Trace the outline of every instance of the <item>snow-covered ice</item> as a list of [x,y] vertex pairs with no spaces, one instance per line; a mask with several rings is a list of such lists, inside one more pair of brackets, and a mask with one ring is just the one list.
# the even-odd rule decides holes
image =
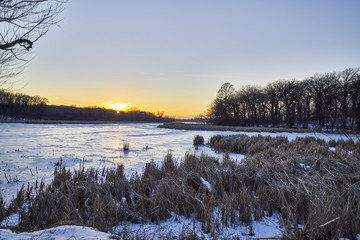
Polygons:
[[[36,124],[0,123],[0,192],[8,203],[15,196],[17,191],[23,185],[44,179],[46,183],[51,181],[55,163],[61,159],[66,166],[72,168],[79,168],[80,161],[85,160],[85,167],[100,169],[104,167],[115,167],[119,164],[123,164],[127,173],[143,170],[144,164],[152,160],[158,163],[162,161],[165,155],[169,152],[177,159],[182,159],[187,152],[198,154],[204,153],[222,159],[223,153],[216,153],[206,145],[200,146],[196,149],[193,145],[193,139],[196,134],[204,137],[206,142],[214,135],[220,134],[222,135],[239,134],[243,132],[217,131],[195,131],[158,128],[156,123],[96,124]],[[84,231],[90,234],[84,236],[95,239],[99,236],[103,237],[108,236],[93,229],[73,226],[69,227],[64,226],[41,232],[39,240],[53,232],[56,239],[67,239],[75,234],[77,240],[82,238],[78,233]],[[291,140],[297,137],[312,136],[323,138],[327,140],[342,138],[340,135],[303,133],[265,133],[245,132],[251,136],[260,134],[274,136],[286,136]],[[16,214],[0,224],[4,226],[10,226],[16,224]],[[6,236],[10,236],[9,230],[0,230],[0,239],[8,239]],[[245,155],[237,154],[229,154],[231,159],[241,161]],[[260,224],[267,224],[263,222],[254,225],[256,234],[260,234],[260,229],[267,229]],[[123,151],[123,143],[129,143],[130,151]],[[202,179],[204,185],[211,189],[211,185],[206,180]],[[19,239],[27,239],[30,235],[23,234]],[[100,235],[91,235],[93,231]],[[166,221],[166,223],[174,224],[174,222]],[[18,239],[16,236],[10,239]],[[267,232],[271,230],[263,230]]]
[[7,239],[16,240],[45,240],[52,239],[65,240],[69,239],[86,240],[95,240],[110,239],[111,234],[98,231],[98,230],[93,228],[81,226],[64,225],[57,227],[48,229],[34,232],[15,233],[8,229],[0,229],[0,240],[9,240]]
[[[216,131],[194,131],[157,128],[157,123],[125,124],[32,124],[0,123],[0,183],[2,194],[10,198],[16,194],[16,190],[23,184],[31,183],[44,178],[46,182],[51,180],[55,163],[61,158],[67,167],[78,168],[80,161],[84,159],[86,168],[94,167],[100,169],[104,167],[114,167],[118,164],[123,164],[127,172],[142,171],[144,164],[152,159],[156,162],[161,162],[166,153],[171,152],[176,159],[181,159],[186,152],[203,153],[221,158],[223,154],[216,153],[206,146],[199,146],[197,150],[192,144],[194,135],[202,135],[207,142],[211,136],[218,134],[227,135],[240,133]],[[290,139],[294,139],[298,136],[315,136],[330,139],[329,135],[289,133],[260,133],[273,136],[285,135]],[[240,160],[245,156],[238,154],[229,154],[232,159]],[[123,151],[123,145],[126,141],[131,146],[129,151]],[[15,177],[19,182],[6,183]],[[258,135],[258,133],[249,133],[244,134],[251,135]],[[339,138],[336,134],[330,137]]]
[[[164,232],[169,233],[173,236],[179,236],[182,232],[191,231],[195,230],[198,236],[202,236],[206,239],[213,239],[210,234],[206,234],[201,231],[201,223],[197,221],[180,216],[176,215],[172,212],[172,217],[166,221],[159,222],[159,224],[124,224],[113,229],[116,234],[116,232],[120,233],[125,231],[137,233],[145,233],[149,236],[153,237],[153,239],[158,239],[160,235],[164,235]],[[252,226],[257,238],[269,238],[281,236],[282,232],[279,226],[279,220],[274,216],[270,218],[266,218],[260,222],[254,221],[253,226]],[[249,226],[238,226],[234,227],[223,227],[222,232],[215,232],[216,236],[215,239],[220,238],[224,239],[233,237],[238,236],[243,237],[240,239],[249,239]]]

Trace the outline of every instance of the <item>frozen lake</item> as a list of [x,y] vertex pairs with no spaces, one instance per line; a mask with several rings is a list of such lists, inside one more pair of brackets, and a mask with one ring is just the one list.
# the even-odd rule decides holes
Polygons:
[[[182,159],[186,152],[198,154],[204,153],[221,158],[223,154],[217,154],[206,146],[201,146],[197,151],[192,144],[195,135],[202,135],[207,142],[211,136],[219,134],[227,135],[232,134],[241,134],[241,132],[199,131],[178,130],[157,128],[158,124],[59,124],[36,124],[0,123],[0,192],[8,204],[23,184],[33,183],[37,180],[44,179],[47,183],[51,181],[55,163],[61,158],[67,167],[74,168],[79,168],[79,163],[84,159],[86,168],[93,167],[99,169],[106,167],[114,167],[121,163],[129,174],[135,171],[141,172],[145,163],[151,161],[160,162],[169,151],[178,159]],[[90,228],[74,226],[61,226],[59,227],[32,233],[25,232],[20,234],[13,233],[8,229],[0,229],[0,235],[7,239],[31,239],[39,237],[57,239],[71,238],[75,236],[79,239],[106,239],[111,235]],[[155,233],[162,229],[170,229],[180,234],[184,226],[196,226],[197,232],[201,233],[201,223],[179,216],[160,222],[160,225],[149,223],[144,225],[132,224],[126,227],[135,231],[143,231]],[[254,231],[257,237],[282,236],[279,217],[275,215],[271,218],[265,218],[261,221],[253,223]],[[277,136],[282,135],[286,136],[291,140],[297,137],[310,136],[320,137],[327,140],[342,137],[338,135],[286,133],[260,133],[264,135]],[[236,228],[224,228],[223,233],[239,235],[248,232],[248,226],[240,226]],[[1,226],[14,226],[18,224],[19,218],[18,214],[13,214],[0,223]],[[237,154],[230,154],[231,158],[241,160],[244,156]],[[123,143],[129,143],[130,151],[123,152]],[[6,177],[19,179],[19,181],[8,183]],[[247,132],[247,136],[260,134]],[[119,225],[119,232],[123,226]]]
[[[61,158],[67,167],[78,168],[80,161],[84,159],[86,168],[94,167],[100,169],[104,167],[114,167],[118,164],[122,163],[128,173],[136,171],[141,172],[145,163],[151,161],[160,162],[169,151],[178,159],[182,158],[186,152],[204,153],[217,156],[221,158],[223,154],[216,154],[209,148],[204,146],[196,150],[192,144],[195,135],[203,135],[206,142],[212,136],[218,134],[237,134],[241,132],[198,131],[178,130],[158,128],[159,123],[95,124],[32,124],[10,123],[0,123],[0,191],[8,199],[16,194],[16,190],[23,184],[32,183],[43,178],[47,181],[51,179],[55,163]],[[328,139],[340,137],[337,135],[286,133],[262,133],[260,134],[274,136],[285,135],[290,139],[300,136],[314,136]],[[131,150],[123,152],[123,143],[129,143]],[[7,183],[6,178],[18,178],[20,182]],[[230,157],[241,159],[241,156],[234,154]],[[248,135],[255,135],[259,133],[244,133]]]

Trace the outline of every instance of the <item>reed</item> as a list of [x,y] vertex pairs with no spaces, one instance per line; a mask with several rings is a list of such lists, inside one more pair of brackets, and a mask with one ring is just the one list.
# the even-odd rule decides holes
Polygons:
[[123,145],[123,149],[124,151],[128,151],[130,148],[129,147],[129,143],[124,143]]
[[204,145],[205,141],[203,136],[197,135],[195,135],[193,141],[193,145],[196,146],[200,145]]

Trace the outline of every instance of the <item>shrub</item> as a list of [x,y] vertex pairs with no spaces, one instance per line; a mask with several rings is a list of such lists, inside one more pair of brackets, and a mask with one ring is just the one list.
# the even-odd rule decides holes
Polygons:
[[204,137],[199,135],[195,135],[194,139],[193,140],[193,145],[197,146],[200,145],[204,145]]
[[129,143],[124,143],[123,145],[123,149],[124,151],[128,151],[129,149]]
[[231,152],[236,153],[253,155],[259,152],[264,151],[272,147],[276,147],[282,144],[288,143],[288,139],[286,137],[280,136],[273,138],[269,136],[265,136],[260,135],[254,136],[250,136],[243,134],[236,135],[230,135],[226,136],[220,135],[216,135],[211,137],[209,142],[209,146],[220,152]]

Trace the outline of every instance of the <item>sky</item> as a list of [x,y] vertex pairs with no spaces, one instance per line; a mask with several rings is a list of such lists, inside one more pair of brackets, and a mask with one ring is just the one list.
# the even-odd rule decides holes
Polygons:
[[360,1],[356,0],[228,0],[224,1],[214,0],[111,0],[104,1],[92,0],[71,0],[63,5],[64,9],[60,15],[61,21],[33,46],[29,56],[30,60],[24,72],[13,80],[13,89],[26,94],[43,96],[49,99],[49,104],[85,106],[108,106],[112,104],[127,104],[145,111],[162,112],[169,116],[193,116],[203,113],[216,96],[217,92],[223,83],[228,82],[238,89],[246,85],[264,86],[277,80],[292,79],[302,80],[317,73],[340,71],[350,67],[360,67]]

